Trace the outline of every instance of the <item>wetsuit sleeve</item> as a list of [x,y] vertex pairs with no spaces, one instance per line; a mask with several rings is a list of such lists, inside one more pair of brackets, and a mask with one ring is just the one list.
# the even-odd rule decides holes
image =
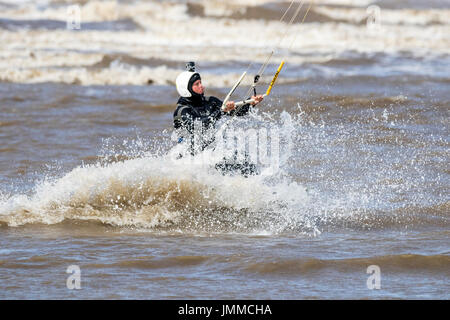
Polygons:
[[223,102],[219,99],[215,97],[211,96],[209,99],[209,104],[212,109],[211,110],[211,115],[215,120],[219,120],[223,115],[228,115],[228,114],[222,111],[221,108]]
[[244,106],[238,107],[229,114],[232,116],[244,116],[248,114],[251,108],[251,105],[249,104],[245,104]]

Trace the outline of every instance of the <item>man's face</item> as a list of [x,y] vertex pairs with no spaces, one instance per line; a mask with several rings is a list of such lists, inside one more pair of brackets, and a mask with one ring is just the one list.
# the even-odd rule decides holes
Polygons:
[[192,86],[192,91],[196,93],[197,94],[204,94],[204,90],[205,90],[204,86],[202,84],[201,80],[198,80],[194,82]]

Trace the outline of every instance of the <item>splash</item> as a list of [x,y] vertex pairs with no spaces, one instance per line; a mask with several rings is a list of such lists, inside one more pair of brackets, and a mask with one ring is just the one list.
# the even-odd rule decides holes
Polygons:
[[[100,161],[96,164],[79,166],[60,178],[47,178],[36,185],[31,195],[19,194],[8,196],[3,196],[0,202],[0,222],[9,226],[16,226],[39,223],[44,224],[54,224],[69,220],[92,221],[122,227],[132,227],[159,230],[202,232],[279,232],[287,228],[292,222],[300,207],[308,203],[308,196],[305,188],[283,174],[279,168],[268,171],[266,167],[262,174],[245,177],[240,175],[224,175],[216,170],[214,166],[222,155],[218,146],[194,157],[190,156],[178,157],[186,147],[180,144],[174,147],[164,154],[140,153],[132,147],[123,155],[127,160],[117,160],[121,157],[106,157],[109,161]],[[140,149],[144,144],[139,138],[136,143],[126,144]],[[280,130],[285,130],[290,126],[283,126]],[[107,153],[103,148],[102,155]]]

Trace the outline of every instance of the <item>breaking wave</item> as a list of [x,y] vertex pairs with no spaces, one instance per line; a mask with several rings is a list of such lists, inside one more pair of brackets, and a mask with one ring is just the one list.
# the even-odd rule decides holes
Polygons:
[[[48,178],[37,184],[31,194],[16,194],[0,198],[0,222],[9,226],[17,226],[33,223],[54,224],[69,220],[81,220],[94,221],[117,226],[125,226],[163,230],[202,231],[214,232],[259,230],[260,229],[278,232],[292,221],[290,214],[309,202],[306,189],[282,174],[273,170],[270,166],[264,169],[260,175],[251,175],[246,177],[239,175],[224,175],[214,168],[214,164],[220,161],[221,157],[217,150],[207,150],[199,156],[177,158],[184,146],[179,144],[164,155],[148,154],[129,159],[115,156],[116,161],[100,161],[95,164],[79,166],[62,177],[52,179]],[[279,221],[272,225],[274,218],[269,217],[275,213]]]
[[24,195],[16,195],[0,202],[0,221],[10,226],[17,226],[30,223],[54,224],[67,220],[90,220],[118,226],[131,226],[147,228],[196,228],[195,224],[208,222],[211,227],[215,223],[219,229],[223,229],[223,222],[233,229],[233,223],[240,223],[239,220],[233,221],[235,217],[242,216],[261,211],[273,210],[306,200],[305,189],[295,183],[280,183],[275,186],[265,185],[258,176],[243,177],[239,176],[222,176],[219,172],[203,171],[204,167],[180,160],[173,161],[169,158],[145,157],[105,165],[95,164],[76,168],[63,177],[55,181],[45,181],[38,185],[35,192],[31,197]]

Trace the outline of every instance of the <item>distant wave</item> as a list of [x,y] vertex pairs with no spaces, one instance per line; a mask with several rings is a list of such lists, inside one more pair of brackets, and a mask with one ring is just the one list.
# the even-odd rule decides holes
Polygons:
[[424,272],[450,274],[450,255],[430,255],[404,254],[396,255],[375,256],[363,258],[324,259],[311,258],[283,259],[278,258],[274,261],[261,261],[242,267],[246,272],[278,276],[299,276],[303,274],[309,274],[317,272],[322,272],[327,269],[340,272],[347,272],[350,270],[364,270],[370,265],[377,265],[385,272],[392,272],[419,271]]
[[[23,29],[28,30],[67,30],[67,22],[65,21],[45,19],[32,19],[28,20],[12,19],[0,18],[0,29],[4,29],[12,31]],[[113,21],[91,22],[83,23],[83,30],[90,31],[94,30],[99,31],[103,30],[106,31],[126,31],[137,30],[141,27],[129,18]]]
[[19,83],[57,82],[86,85],[173,85],[176,76],[187,60],[196,60],[200,68],[207,65],[202,71],[210,72],[207,78],[217,87],[230,87],[250,62],[257,64],[264,62],[273,45],[288,34],[275,50],[273,62],[285,58],[290,67],[280,75],[279,83],[297,83],[303,79],[317,76],[340,77],[359,75],[376,76],[403,74],[428,75],[446,79],[445,68],[449,55],[449,43],[447,35],[449,9],[383,9],[377,31],[366,27],[368,1],[339,1],[335,0],[313,7],[304,24],[295,23],[286,31],[287,23],[278,21],[289,2],[248,1],[209,1],[197,3],[147,1],[143,2],[93,1],[79,3],[81,12],[81,30],[66,30],[67,8],[59,3],[37,4],[31,1],[7,4],[0,13],[0,41],[10,45],[0,47],[0,81]]
[[[263,260],[252,258],[235,256],[231,258],[226,255],[215,254],[213,255],[203,255],[181,256],[161,257],[145,255],[116,261],[111,263],[90,263],[84,264],[84,268],[104,270],[106,268],[128,268],[147,270],[177,268],[190,268],[207,264],[228,269],[239,270],[247,274],[256,274],[277,277],[296,277],[304,275],[312,276],[316,275],[323,275],[324,271],[347,273],[348,272],[364,272],[370,264],[379,266],[383,274],[390,274],[410,272],[419,272],[423,274],[431,273],[450,276],[450,256],[443,254],[430,255],[410,254],[403,254],[336,259],[300,258],[291,258],[267,257]],[[67,265],[70,260],[47,255],[30,257],[27,262],[0,260],[0,267],[7,269],[43,269],[57,265]]]

